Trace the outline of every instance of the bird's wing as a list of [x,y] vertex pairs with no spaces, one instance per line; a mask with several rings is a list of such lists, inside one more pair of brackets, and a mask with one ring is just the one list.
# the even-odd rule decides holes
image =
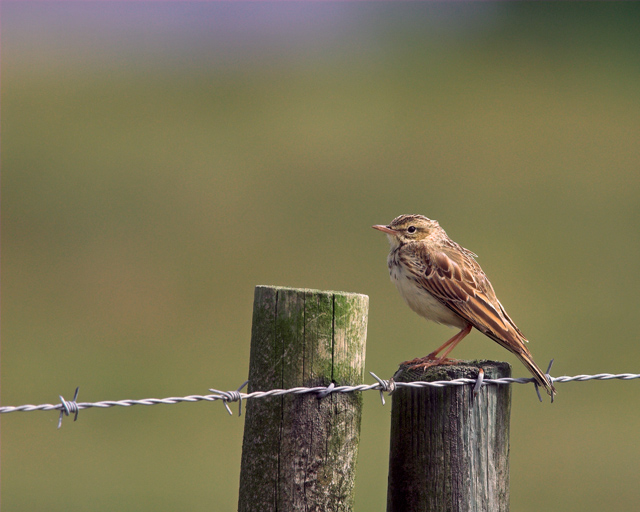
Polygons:
[[417,260],[426,263],[417,277],[419,284],[444,305],[466,320],[479,330],[502,345],[511,350],[522,344],[526,339],[506,313],[496,296],[491,284],[470,252],[456,244],[429,250],[422,246],[415,249],[423,252]]
[[555,390],[551,381],[536,364],[525,344],[527,340],[507,314],[497,298],[491,284],[471,253],[450,240],[448,244],[434,249],[428,249],[423,245],[412,248],[417,258],[407,259],[412,262],[421,261],[421,265],[411,268],[415,281],[444,305],[489,337],[518,357],[533,375],[536,381],[553,397]]

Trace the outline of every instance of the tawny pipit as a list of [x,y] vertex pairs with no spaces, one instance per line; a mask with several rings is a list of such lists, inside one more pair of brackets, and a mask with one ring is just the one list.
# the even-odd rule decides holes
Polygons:
[[387,226],[377,225],[372,227],[387,234],[391,247],[387,260],[391,279],[396,285],[401,295],[411,309],[426,319],[461,329],[458,333],[428,356],[403,363],[417,367],[426,367],[442,363],[453,349],[474,327],[517,356],[532,374],[539,385],[543,386],[552,397],[556,392],[550,380],[535,363],[531,354],[524,343],[528,341],[508,315],[497,298],[490,282],[474,258],[475,254],[451,240],[437,222],[420,215],[400,215]]

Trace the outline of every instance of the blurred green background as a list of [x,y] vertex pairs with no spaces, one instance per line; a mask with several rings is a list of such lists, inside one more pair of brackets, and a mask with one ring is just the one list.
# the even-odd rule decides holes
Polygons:
[[[371,297],[366,369],[389,378],[400,361],[429,353],[454,331],[425,322],[407,308],[387,276],[387,238],[369,227],[404,213],[420,213],[439,221],[452,238],[476,253],[507,310],[531,341],[530,347],[541,367],[555,357],[553,375],[640,372],[640,346],[634,319],[638,315],[640,192],[640,10],[637,3],[594,4],[464,3],[319,3],[2,2],[2,405],[54,403],[80,385],[80,402],[205,394],[208,388],[234,389],[247,377],[253,288],[265,284],[361,292]],[[2,510],[235,510],[244,418],[228,417],[221,403],[83,410],[76,424],[67,419],[58,432],[56,412],[16,413],[2,416]],[[640,381],[559,384],[557,402],[539,404],[531,386],[514,386],[511,432],[511,510],[632,510],[640,501]],[[370,392],[365,397],[355,510],[385,510],[390,407]],[[524,368],[498,345],[476,332],[455,350],[457,358],[492,358],[512,362],[515,376],[528,376]]]

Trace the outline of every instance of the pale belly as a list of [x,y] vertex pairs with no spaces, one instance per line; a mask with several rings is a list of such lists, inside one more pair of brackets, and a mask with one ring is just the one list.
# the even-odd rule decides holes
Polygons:
[[426,291],[420,287],[402,271],[393,271],[391,274],[391,279],[395,284],[400,294],[412,310],[421,316],[429,320],[439,323],[454,327],[462,328],[466,327],[468,323],[441,303]]

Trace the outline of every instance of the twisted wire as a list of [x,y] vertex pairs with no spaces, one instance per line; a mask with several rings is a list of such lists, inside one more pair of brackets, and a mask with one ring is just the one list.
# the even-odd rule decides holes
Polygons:
[[[315,394],[321,398],[333,393],[342,393],[359,392],[375,390],[379,391],[383,405],[385,404],[383,392],[391,393],[397,388],[441,388],[452,386],[474,385],[474,394],[477,394],[482,386],[535,383],[534,378],[484,378],[484,372],[480,372],[477,378],[462,378],[444,381],[395,382],[393,379],[385,380],[370,372],[377,383],[352,386],[336,386],[333,382],[328,386],[306,387],[297,387],[286,389],[273,389],[265,391],[254,391],[250,393],[241,393],[242,388],[247,385],[248,381],[234,391],[223,391],[212,389],[211,395],[191,395],[183,397],[151,398],[135,400],[131,399],[115,401],[77,402],[78,388],[73,399],[69,401],[60,396],[61,403],[36,405],[4,406],[0,407],[0,414],[15,412],[48,411],[60,410],[59,429],[63,416],[73,414],[76,421],[79,410],[91,408],[107,408],[119,406],[126,407],[141,405],[175,404],[184,402],[191,403],[202,401],[214,402],[221,399],[229,414],[233,414],[227,403],[239,401],[239,416],[241,412],[242,400],[271,397],[272,396]],[[600,373],[593,375],[583,375],[551,377],[552,383],[619,380],[626,380],[640,379],[640,374],[625,373],[621,374]]]

